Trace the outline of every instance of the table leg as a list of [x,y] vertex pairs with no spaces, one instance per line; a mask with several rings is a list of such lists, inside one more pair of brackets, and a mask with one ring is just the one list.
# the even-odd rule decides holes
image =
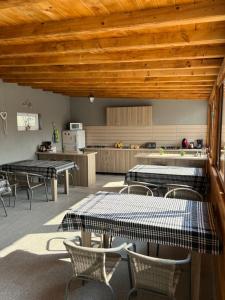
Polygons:
[[56,178],[52,178],[51,181],[51,187],[52,199],[53,201],[57,201],[57,193],[58,195],[57,190],[57,180]]
[[199,300],[200,294],[200,288],[201,270],[201,254],[197,252],[192,252],[191,272],[191,299],[194,300]]
[[109,248],[110,246],[110,236],[109,236],[105,234],[103,234],[103,247],[105,248]]
[[64,173],[64,193],[68,195],[69,193],[69,174],[68,170],[65,170]]
[[91,233],[83,230],[81,230],[81,236],[82,246],[87,247],[91,247]]

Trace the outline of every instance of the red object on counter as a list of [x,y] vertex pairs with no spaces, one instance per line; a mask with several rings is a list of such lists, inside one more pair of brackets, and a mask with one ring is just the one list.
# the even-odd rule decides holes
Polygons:
[[189,144],[187,139],[185,137],[182,141],[182,148],[186,149],[187,147],[188,149]]

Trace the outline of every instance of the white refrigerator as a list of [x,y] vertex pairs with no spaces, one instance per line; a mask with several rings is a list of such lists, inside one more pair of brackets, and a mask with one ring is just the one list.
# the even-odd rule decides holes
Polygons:
[[67,130],[68,131],[63,131],[62,137],[63,145],[63,151],[66,152],[71,152],[78,151],[81,149],[85,148],[85,131],[83,130],[75,130],[71,131]]

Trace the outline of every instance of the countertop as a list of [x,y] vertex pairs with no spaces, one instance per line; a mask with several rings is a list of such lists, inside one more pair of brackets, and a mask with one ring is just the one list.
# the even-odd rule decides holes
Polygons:
[[182,156],[180,154],[170,153],[166,153],[162,155],[161,155],[158,153],[152,153],[148,154],[144,153],[140,153],[134,156],[137,158],[141,158],[158,159],[165,159],[182,160],[196,160],[207,161],[208,159],[207,155],[196,156],[193,154],[186,154]]
[[70,152],[49,152],[45,151],[47,152],[36,152],[37,155],[45,155],[43,154],[51,155],[55,155],[70,156],[83,156],[94,155],[98,153],[96,152],[86,152],[82,153]]
[[[159,155],[159,152],[161,148],[150,149],[146,148],[130,149],[132,148],[123,148],[107,147],[108,146],[102,147],[93,147],[95,146],[91,147],[85,148],[85,151],[92,151],[93,148],[95,151],[104,150],[125,150],[129,151],[134,150],[142,151],[157,152]],[[182,150],[188,153],[194,152],[194,153],[203,151],[201,150],[203,149],[183,149],[179,148],[181,149],[164,149],[165,153],[176,152],[178,152]]]

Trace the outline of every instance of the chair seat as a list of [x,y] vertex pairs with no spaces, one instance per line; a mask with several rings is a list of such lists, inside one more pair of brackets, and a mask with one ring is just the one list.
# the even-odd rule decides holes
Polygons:
[[114,253],[107,253],[106,256],[106,262],[105,267],[106,265],[107,280],[109,281],[111,278],[113,274],[116,269],[122,258],[120,254]]

